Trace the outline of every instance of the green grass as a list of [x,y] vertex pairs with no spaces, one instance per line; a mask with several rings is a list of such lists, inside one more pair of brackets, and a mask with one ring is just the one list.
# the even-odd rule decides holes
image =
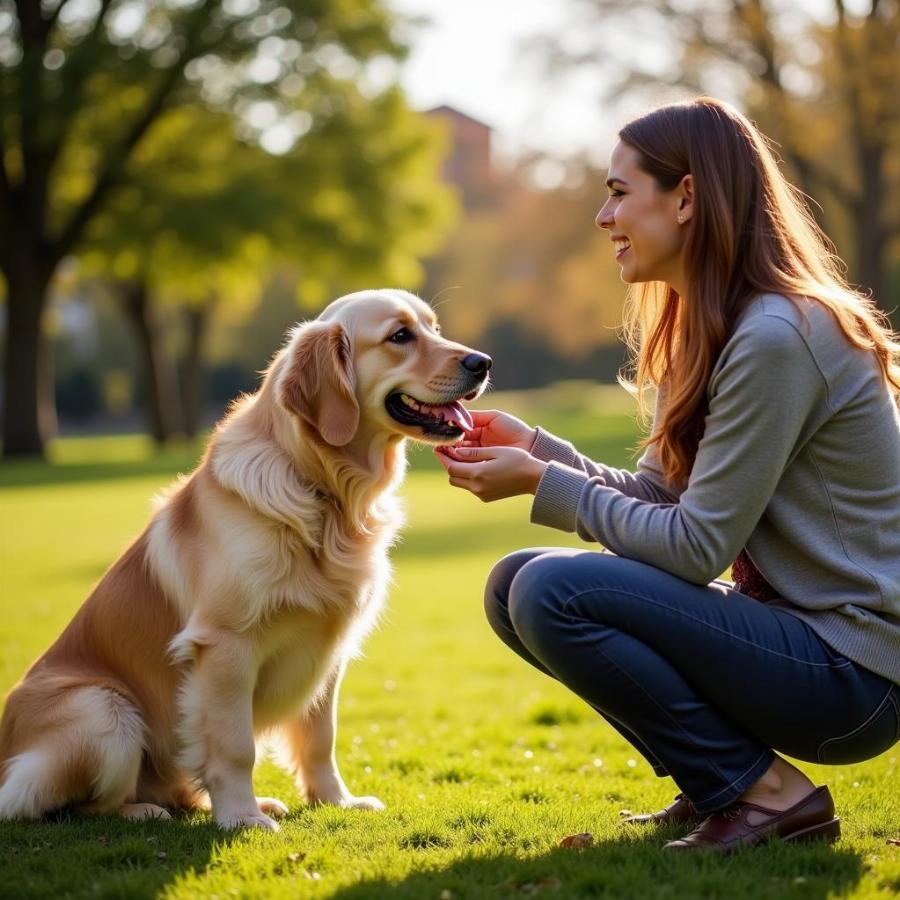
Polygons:
[[[0,825],[0,897],[167,898],[230,897],[441,898],[525,897],[694,898],[884,898],[900,894],[900,848],[885,842],[900,835],[900,781],[894,751],[864,765],[830,769],[804,766],[815,780],[830,783],[843,817],[845,838],[834,848],[769,846],[726,860],[666,855],[659,848],[672,831],[636,832],[619,826],[619,811],[656,809],[675,793],[671,781],[656,779],[645,762],[572,694],[527,667],[494,637],[482,616],[481,589],[494,560],[515,547],[578,543],[567,535],[530,525],[526,498],[486,505],[449,486],[428,452],[415,452],[406,488],[409,525],[394,555],[396,582],[383,623],[351,666],[342,692],[338,752],[343,774],[355,793],[380,795],[389,808],[378,814],[302,806],[290,780],[266,759],[256,769],[257,794],[279,796],[293,809],[279,833],[220,833],[203,814],[164,823],[128,823],[105,817]],[[177,472],[191,467],[200,447],[182,446],[157,457],[140,437],[60,440],[53,448],[53,464],[17,463],[0,466],[0,589],[0,689],[5,691],[63,627],[97,578],[146,520],[151,496]],[[491,397],[488,402],[545,424],[611,464],[626,465],[638,435],[623,392],[569,385],[553,391]],[[594,833],[596,846],[581,852],[558,848],[561,837],[584,830]]]

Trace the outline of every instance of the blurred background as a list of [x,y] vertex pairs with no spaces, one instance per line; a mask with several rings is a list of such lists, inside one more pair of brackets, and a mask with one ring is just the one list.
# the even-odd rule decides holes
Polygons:
[[608,240],[594,229],[593,217],[606,196],[604,165],[626,119],[660,103],[708,92],[738,105],[771,137],[789,178],[812,198],[811,207],[846,262],[850,280],[870,291],[893,318],[900,294],[900,4],[894,0],[556,0],[0,0],[0,319],[4,456],[42,456],[56,434],[146,431],[158,444],[203,432],[238,392],[252,389],[287,328],[347,290],[391,285],[413,290],[437,306],[447,335],[492,354],[497,388],[521,390],[577,378],[612,383],[624,357],[617,330],[625,296]]

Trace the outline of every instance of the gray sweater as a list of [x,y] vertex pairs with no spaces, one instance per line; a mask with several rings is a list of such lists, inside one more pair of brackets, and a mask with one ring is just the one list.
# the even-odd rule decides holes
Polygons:
[[[533,501],[531,520],[597,541],[618,555],[642,561],[696,584],[710,583],[728,567],[742,548],[782,599],[776,604],[807,622],[826,643],[850,659],[900,685],[900,414],[871,353],[852,347],[827,309],[818,302],[799,304],[772,294],[756,298],[742,315],[714,367],[708,387],[709,410],[693,468],[686,484],[672,485],[664,479],[655,444],[639,459],[636,474],[596,463],[577,453],[573,446],[539,429],[532,454],[549,462]],[[662,391],[657,401],[657,422],[666,400]]]

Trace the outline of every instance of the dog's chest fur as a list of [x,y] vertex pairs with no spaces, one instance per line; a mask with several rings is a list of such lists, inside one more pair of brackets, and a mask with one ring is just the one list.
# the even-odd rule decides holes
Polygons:
[[297,545],[290,535],[282,535],[282,542],[272,542],[270,568],[281,573],[267,588],[268,602],[258,621],[260,664],[254,700],[254,719],[258,728],[278,721],[291,712],[312,702],[330,670],[353,653],[375,622],[382,608],[391,574],[387,550],[397,526],[393,520],[380,521],[369,534],[359,534],[331,505],[323,505],[322,540],[329,545],[326,553]]
[[240,586],[244,614],[248,616],[248,622],[262,622],[281,610],[303,610],[320,615],[327,619],[351,619],[363,612],[371,601],[371,585],[375,582],[386,582],[389,577],[388,549],[399,525],[399,515],[367,518],[365,531],[358,529],[331,503],[318,503],[305,519],[319,540],[311,546],[293,528],[268,521],[256,521],[233,552],[230,582]]
[[[218,490],[195,491],[187,482],[169,498],[151,529],[152,558],[166,589],[181,609],[185,626],[176,642],[190,642],[197,631],[209,626],[248,636],[256,648],[258,675],[254,701],[255,726],[264,728],[312,701],[328,673],[343,659],[351,656],[379,616],[392,575],[387,551],[403,518],[392,494],[383,494],[362,523],[354,523],[337,503],[311,495],[307,507],[293,510],[305,524],[304,532],[252,509],[236,495]],[[187,503],[193,504],[190,529],[178,529]],[[188,530],[205,552],[194,554],[186,536]]]

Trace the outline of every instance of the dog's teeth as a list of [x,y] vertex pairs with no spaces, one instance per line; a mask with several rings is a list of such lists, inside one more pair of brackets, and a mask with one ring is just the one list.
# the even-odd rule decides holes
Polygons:
[[411,396],[401,392],[400,396],[403,403],[408,407],[416,411],[420,412],[427,408],[424,404],[421,403]]

